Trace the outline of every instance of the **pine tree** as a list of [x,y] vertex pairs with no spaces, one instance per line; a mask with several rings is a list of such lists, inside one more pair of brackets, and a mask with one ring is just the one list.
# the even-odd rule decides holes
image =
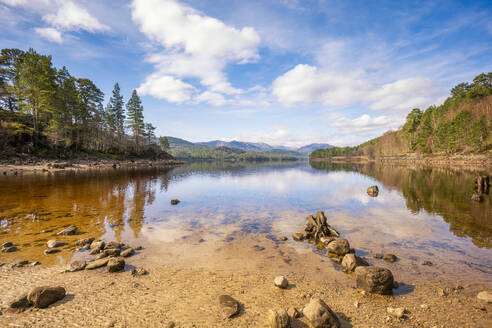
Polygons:
[[138,95],[136,90],[134,89],[131,97],[126,105],[128,122],[128,126],[132,133],[134,138],[135,144],[135,149],[138,153],[139,149],[139,142],[140,138],[144,135],[144,126],[143,107],[140,99]]
[[125,117],[123,96],[121,94],[120,88],[118,83],[116,83],[112,92],[112,97],[110,98],[106,108],[106,119],[108,120],[108,124],[112,133],[116,133],[118,138],[118,142],[121,142],[121,139],[124,134],[124,127]]

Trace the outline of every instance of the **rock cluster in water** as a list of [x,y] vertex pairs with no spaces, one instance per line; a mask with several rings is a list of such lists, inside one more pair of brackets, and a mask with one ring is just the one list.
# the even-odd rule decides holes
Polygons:
[[480,202],[482,201],[484,197],[483,195],[487,195],[489,194],[490,184],[490,180],[489,176],[477,176],[474,181],[475,183],[474,192],[471,198],[473,201]]

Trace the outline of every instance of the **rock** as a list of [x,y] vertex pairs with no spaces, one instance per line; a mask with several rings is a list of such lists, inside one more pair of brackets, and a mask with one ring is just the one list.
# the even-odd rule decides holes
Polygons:
[[288,315],[292,318],[299,318],[300,316],[300,314],[296,307],[290,307],[287,311]]
[[88,270],[96,269],[102,267],[106,266],[108,264],[109,258],[102,258],[89,263],[89,264],[86,265],[85,269]]
[[274,280],[274,285],[278,287],[284,289],[288,287],[288,280],[283,276],[277,276]]
[[424,310],[428,310],[429,308],[430,307],[426,304],[422,304],[421,303],[420,308]]
[[103,252],[96,254],[95,257],[96,260],[108,257],[108,254]]
[[484,197],[480,194],[476,193],[474,193],[471,198],[472,201],[478,202],[482,202],[483,198]]
[[405,310],[404,308],[399,308],[387,307],[387,313],[391,315],[396,317],[396,318],[400,319],[404,316]]
[[288,314],[285,310],[281,309],[283,310],[269,310],[268,315],[268,326],[271,328],[289,328],[290,326],[290,318]]
[[313,328],[340,328],[340,323],[337,317],[325,303],[320,299],[316,298],[312,298],[309,303],[302,311],[304,315],[310,322]]
[[57,233],[57,235],[73,235],[77,233],[77,227],[73,225],[70,226]]
[[8,247],[2,248],[2,252],[6,253],[13,252],[17,251],[19,249],[15,246],[12,246]]
[[109,242],[105,245],[104,249],[120,249],[122,248],[122,244],[115,241],[111,241]]
[[146,269],[142,268],[134,268],[131,270],[131,274],[134,276],[138,276],[147,275],[148,273],[148,271]]
[[120,255],[120,249],[114,248],[110,249],[106,249],[102,252],[107,256],[111,256],[115,257]]
[[61,251],[60,249],[50,248],[52,249],[48,249],[44,250],[44,254],[47,255],[57,253]]
[[178,205],[180,202],[180,200],[176,199],[172,199],[170,203],[172,204],[170,205]]
[[280,239],[282,241],[287,241],[288,239],[289,238],[285,236],[281,236]]
[[97,240],[99,241],[93,241],[90,246],[91,251],[99,251],[105,248],[105,242],[103,241]]
[[48,240],[47,245],[48,248],[55,248],[59,247],[67,245],[66,244],[66,243],[59,240]]
[[13,263],[11,267],[14,268],[18,268],[23,267],[23,266],[28,264],[29,262],[26,260],[19,260],[14,263]]
[[306,240],[306,234],[303,230],[303,232],[298,232],[293,234],[292,237],[295,241],[299,241],[299,242],[304,240],[305,238]]
[[384,294],[392,294],[394,279],[391,271],[385,268],[377,267],[364,266],[360,266],[355,268],[356,279],[356,283],[357,287],[363,290],[371,293]]
[[94,238],[90,237],[91,238],[87,238],[79,239],[76,243],[77,246],[83,246],[90,245],[94,240]]
[[325,245],[329,244],[332,241],[336,239],[336,237],[321,237],[320,240],[320,242],[324,244]]
[[35,261],[31,263],[31,266],[36,266],[42,264],[38,261]]
[[136,246],[138,247],[133,248],[138,251],[139,250],[143,250],[143,247],[141,246]]
[[49,233],[54,231],[51,229],[45,229],[40,232],[45,233]]
[[357,301],[355,301],[354,304],[355,307],[358,308],[360,307],[360,303]]
[[372,197],[377,197],[379,192],[378,186],[374,185],[375,186],[370,186],[367,190],[367,194]]
[[110,258],[107,264],[108,270],[110,272],[119,272],[124,270],[125,265],[125,261],[121,258]]
[[338,237],[340,234],[327,223],[327,219],[323,211],[317,211],[315,217],[309,215],[306,219],[306,224],[304,230],[306,234],[306,238],[313,239],[316,241],[320,240],[321,237]]
[[430,261],[424,261],[422,264],[422,265],[431,266],[434,264]]
[[477,298],[482,301],[484,301],[488,303],[492,303],[492,293],[487,291],[482,291],[477,294]]
[[374,253],[373,256],[373,258],[378,259],[383,259],[383,254],[381,253]]
[[27,298],[28,294],[25,294],[20,297],[16,299],[9,303],[9,308],[14,309],[20,310],[22,311],[32,306],[32,304]]
[[35,307],[40,308],[45,308],[54,303],[64,298],[66,294],[65,288],[61,287],[37,287],[30,291],[27,297],[28,301],[32,303]]
[[235,300],[235,299],[228,295],[220,295],[219,298],[219,304],[223,318],[230,318],[235,315],[239,312],[239,302]]
[[15,245],[11,242],[6,242],[2,244],[2,248],[7,248]]
[[68,267],[67,271],[72,272],[80,271],[85,269],[87,264],[86,261],[80,260],[79,261],[75,261],[70,263]]
[[390,263],[394,263],[397,259],[397,257],[393,254],[384,254],[383,258],[384,260],[385,261]]
[[350,272],[354,271],[356,267],[361,266],[368,266],[369,264],[363,259],[359,257],[352,253],[349,253],[344,256],[342,261],[341,264],[342,267],[345,272]]
[[135,251],[133,248],[128,248],[123,251],[122,251],[120,255],[123,257],[128,257],[134,255]]
[[350,246],[348,240],[343,238],[338,239],[334,240],[327,245],[327,248],[330,253],[333,253],[340,256],[344,256],[345,254],[349,253],[350,249]]

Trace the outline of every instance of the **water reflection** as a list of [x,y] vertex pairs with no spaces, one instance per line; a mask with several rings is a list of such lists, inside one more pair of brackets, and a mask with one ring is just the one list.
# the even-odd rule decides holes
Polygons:
[[[283,235],[289,236],[303,227],[306,215],[324,209],[330,223],[356,248],[360,255],[384,251],[396,253],[403,259],[397,265],[410,273],[417,272],[425,259],[442,264],[442,272],[471,276],[478,271],[489,276],[492,272],[491,247],[492,230],[491,199],[489,194],[482,203],[471,203],[474,173],[429,169],[419,170],[406,168],[351,165],[316,164],[313,169],[308,163],[259,164],[209,163],[196,163],[168,169],[156,168],[100,171],[0,177],[0,242],[11,241],[21,246],[18,252],[0,255],[2,260],[17,258],[40,261],[46,265],[68,261],[72,258],[75,240],[82,237],[103,238],[148,247],[160,259],[188,259],[192,262],[223,263],[225,257],[219,250],[236,249],[242,251],[248,243],[259,245],[261,240],[274,240]],[[46,240],[59,238],[70,243],[64,251],[53,256],[43,256]],[[55,233],[68,224],[77,224],[82,235],[57,237]],[[312,245],[288,241],[289,246],[299,254],[313,254]],[[373,198],[367,195],[366,188],[374,184],[381,185],[379,197]],[[246,262],[238,253],[229,253],[226,257],[242,265]],[[252,258],[276,251],[267,249],[244,255]],[[182,200],[178,206],[170,206],[170,200],[176,198]],[[265,264],[273,259],[264,257]]]
[[381,166],[373,164],[346,164],[325,162],[311,164],[314,168],[329,171],[356,171],[376,179],[389,190],[397,189],[406,200],[406,207],[414,214],[424,211],[429,214],[441,216],[449,225],[449,230],[458,237],[470,237],[476,246],[490,248],[492,247],[492,194],[485,194],[482,203],[471,201],[471,197],[474,192],[474,178],[480,174],[492,174],[488,172],[481,172],[461,171],[439,168],[413,168],[397,166]]

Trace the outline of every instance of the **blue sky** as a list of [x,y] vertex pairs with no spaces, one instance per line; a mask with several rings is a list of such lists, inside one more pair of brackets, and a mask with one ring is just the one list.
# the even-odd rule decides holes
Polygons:
[[217,139],[262,142],[278,145],[299,146],[315,142],[343,145],[354,145],[400,126],[411,109],[441,103],[455,84],[471,80],[479,73],[492,71],[492,3],[488,1],[416,1],[238,0],[0,0],[1,47],[32,48],[43,54],[52,54],[55,67],[67,66],[74,76],[91,78],[109,96],[115,82],[119,82],[126,100],[135,88],[142,97],[145,118],[156,126],[158,135],[170,135],[196,141]]

